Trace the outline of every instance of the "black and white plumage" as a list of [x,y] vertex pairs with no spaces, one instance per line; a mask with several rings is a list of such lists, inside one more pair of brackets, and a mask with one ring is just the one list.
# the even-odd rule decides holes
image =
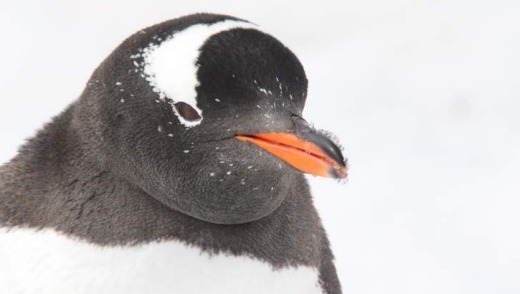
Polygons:
[[285,161],[254,145],[237,139],[242,134],[289,133],[316,144],[324,153],[315,157],[337,168],[326,171],[331,175],[344,176],[345,161],[332,142],[310,128],[301,118],[306,97],[307,81],[302,65],[291,51],[273,37],[260,31],[254,24],[228,16],[205,14],[196,14],[168,21],[140,31],[126,40],[96,69],[80,98],[24,145],[16,157],[0,168],[0,275],[6,282],[0,283],[0,293],[165,293],[341,293],[327,237],[312,202],[308,186],[301,172],[289,161]]

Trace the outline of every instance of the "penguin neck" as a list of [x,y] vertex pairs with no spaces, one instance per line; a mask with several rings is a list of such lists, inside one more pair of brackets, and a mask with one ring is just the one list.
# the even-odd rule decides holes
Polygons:
[[[108,239],[91,238],[96,235],[87,233],[80,229],[121,214],[128,213],[138,218],[147,211],[140,209],[140,205],[149,209],[161,209],[162,205],[133,185],[115,174],[111,169],[104,164],[104,160],[91,150],[97,148],[84,140],[84,136],[77,120],[75,110],[75,103],[56,117],[24,145],[20,149],[18,154],[8,163],[0,167],[0,199],[7,203],[7,206],[0,206],[0,226],[23,226],[45,228],[49,227],[99,243],[109,243]],[[177,212],[167,211],[171,214]]]
[[[239,254],[251,254],[276,265],[285,266],[290,260],[298,260],[300,264],[312,265],[319,254],[317,247],[304,245],[322,242],[323,232],[311,199],[307,184],[302,177],[302,183],[293,186],[281,206],[271,214],[257,221],[238,225],[222,225],[205,222],[171,209],[104,167],[90,156],[72,123],[74,105],[57,117],[24,146],[17,157],[0,169],[0,198],[8,205],[0,206],[0,226],[19,227],[52,228],[67,235],[101,245],[125,245],[163,240],[177,240],[215,252],[224,251]],[[266,255],[265,246],[278,248],[276,252]]]
[[59,201],[65,201],[69,198],[74,200],[77,195],[65,193],[64,187],[73,186],[77,179],[90,174],[98,174],[103,171],[88,156],[84,151],[86,146],[82,142],[72,124],[73,118],[74,104],[57,116],[25,144],[21,147],[18,153],[11,161],[0,167],[0,197],[10,206],[17,208],[0,212],[0,224],[6,224],[16,226],[29,226],[44,227],[51,226],[54,222],[54,217],[60,214],[57,210]]

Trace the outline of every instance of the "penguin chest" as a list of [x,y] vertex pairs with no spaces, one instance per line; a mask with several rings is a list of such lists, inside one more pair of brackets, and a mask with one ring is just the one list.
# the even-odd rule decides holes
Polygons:
[[6,230],[0,228],[0,293],[164,293],[322,293],[318,280],[317,270],[309,267],[293,267],[274,270],[268,263],[245,256],[234,256],[223,254],[208,254],[197,248],[189,246],[177,241],[166,241],[130,246],[100,246],[69,238],[52,230],[44,230],[38,231],[26,229]]

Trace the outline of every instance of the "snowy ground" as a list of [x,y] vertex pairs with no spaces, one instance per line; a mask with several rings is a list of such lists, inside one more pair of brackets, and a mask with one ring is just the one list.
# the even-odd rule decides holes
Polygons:
[[520,189],[518,169],[520,165],[520,37],[518,33],[520,5],[518,1],[412,1],[356,0],[339,2],[315,1],[258,1],[257,5],[228,1],[129,1],[4,1],[0,2],[1,67],[0,76],[0,162],[5,162],[15,154],[17,147],[39,127],[78,96],[93,69],[123,39],[138,29],[157,22],[196,11],[228,13],[254,21],[291,47],[305,65],[310,82],[306,117],[320,127],[335,132],[344,144],[351,167],[349,183],[341,185],[327,179],[311,179],[316,202],[329,233],[336,254],[338,270],[346,293],[462,293],[466,294],[520,293]]

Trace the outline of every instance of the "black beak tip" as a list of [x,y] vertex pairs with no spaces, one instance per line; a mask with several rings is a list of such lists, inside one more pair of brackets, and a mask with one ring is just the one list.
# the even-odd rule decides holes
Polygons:
[[329,175],[334,178],[346,178],[348,173],[347,172],[347,161],[343,155],[341,150],[327,135],[315,130],[309,123],[302,118],[296,115],[292,117],[292,118],[296,133],[297,136],[307,141],[314,143],[318,147],[332,160],[336,163],[329,171]]

